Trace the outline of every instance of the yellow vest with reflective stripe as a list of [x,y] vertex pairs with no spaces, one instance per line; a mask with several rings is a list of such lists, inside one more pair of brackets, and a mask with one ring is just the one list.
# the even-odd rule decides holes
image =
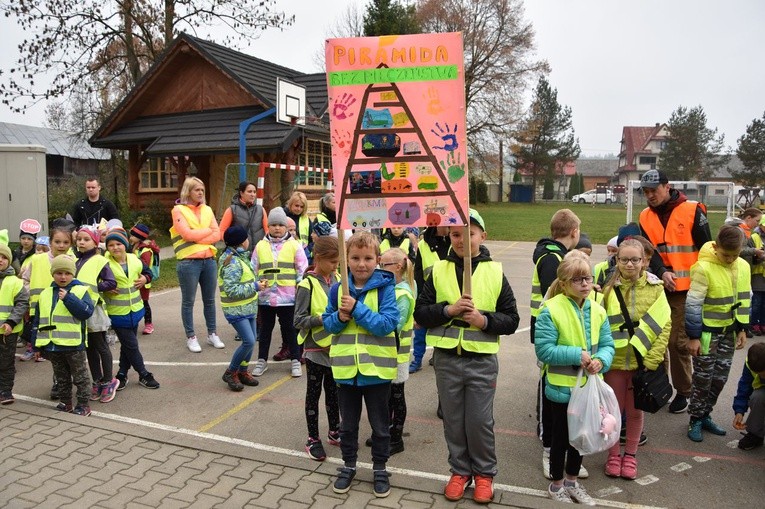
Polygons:
[[123,316],[133,312],[137,312],[143,309],[143,303],[139,291],[134,285],[135,280],[139,278],[144,264],[132,253],[127,253],[127,261],[128,273],[126,274],[122,266],[107,253],[107,259],[117,282],[117,288],[118,294],[107,293],[105,296],[106,308],[107,314],[111,316]]
[[276,285],[286,287],[289,286],[296,286],[297,274],[295,266],[295,258],[297,250],[302,248],[299,242],[291,238],[284,242],[283,246],[279,252],[276,260],[274,260],[271,243],[264,239],[258,242],[256,246],[256,250],[258,257],[258,279],[268,279],[270,286]]
[[438,253],[432,250],[426,241],[423,239],[418,242],[418,251],[420,255],[422,263],[423,276],[424,280],[428,280],[432,271],[432,268],[435,263],[440,260]]
[[[313,274],[306,274],[298,286],[310,291],[310,316],[321,316],[326,309],[328,302],[328,297],[318,279]],[[304,344],[309,335],[313,341],[321,348],[326,348],[330,346],[332,336],[322,325],[307,329],[302,329],[298,331],[298,344]],[[340,280],[339,274],[336,273],[334,279],[335,282]]]
[[[136,254],[139,259],[141,259],[142,255],[147,251],[151,253],[150,260],[148,266],[151,270],[155,263],[154,254],[154,252],[149,247],[145,247],[140,249],[140,251]],[[151,289],[151,283],[147,283],[144,287],[147,289]]]
[[615,350],[627,347],[631,345],[637,349],[641,356],[645,357],[671,317],[671,309],[668,303],[666,296],[662,291],[658,293],[658,298],[639,319],[639,324],[634,329],[634,335],[630,337],[615,291],[610,291],[606,309],[613,339]]
[[704,270],[708,281],[707,292],[702,308],[703,331],[718,332],[734,323],[734,319],[743,324],[749,324],[751,283],[750,279],[750,271],[748,263],[741,258],[737,258],[731,267],[726,267],[720,264],[701,260],[696,263]]
[[401,330],[398,334],[399,338],[399,345],[397,357],[397,363],[408,363],[410,359],[410,355],[412,340],[412,334],[414,323],[413,315],[415,303],[415,299],[410,290],[396,287],[395,292],[397,301],[402,296],[408,299],[410,305],[409,314]]
[[[227,308],[237,306],[242,306],[250,303],[258,299],[257,293],[255,293],[251,296],[240,299],[228,296],[224,289],[222,274],[224,267],[222,263],[218,271],[218,283],[220,294],[221,307],[225,310]],[[245,263],[236,256],[231,256],[230,263],[239,263],[242,268],[242,272],[239,283],[248,283],[255,280],[255,275],[250,263]]]
[[[751,267],[751,274],[765,274],[765,262],[760,260],[760,263],[753,264]],[[754,232],[750,235],[756,249],[763,249],[763,243],[761,234]]]
[[532,284],[530,304],[530,313],[532,317],[538,317],[544,298],[544,296],[541,291],[541,283],[539,279],[537,268],[539,263],[545,256],[552,255],[556,257],[560,263],[562,256],[559,252],[550,251],[539,258],[535,264],[535,265],[532,277]]
[[[193,242],[184,240],[173,225],[170,229],[171,240],[176,258],[179,260],[185,259],[192,254],[212,249],[213,255],[218,251],[213,245],[207,244],[200,244]],[[214,215],[211,208],[205,204],[201,208],[200,218],[198,219],[195,213],[190,208],[185,205],[176,205],[175,208],[179,210],[182,215],[191,229],[208,228],[214,219]]]
[[[39,306],[40,312],[37,335],[35,346],[39,348],[51,343],[61,346],[78,346],[84,343],[87,347],[87,335],[83,333],[84,321],[74,318],[61,300],[57,300],[55,308],[51,309],[53,293],[59,291],[58,287],[49,286],[40,295]],[[80,299],[88,292],[87,285],[76,285],[68,291]]]
[[[489,354],[496,354],[499,350],[499,336],[488,333],[457,318],[453,318],[444,325],[427,330],[426,337],[427,345],[439,348],[450,349],[458,347],[470,352]],[[474,291],[472,298],[475,308],[483,312],[494,312],[501,292],[503,277],[503,270],[500,262],[486,261],[478,264],[472,275],[472,283]],[[461,294],[455,274],[455,263],[448,260],[441,260],[434,265],[431,275],[436,293],[436,302],[446,302],[451,305],[461,298]]]
[[605,272],[608,268],[608,260],[605,260],[594,265],[593,270],[594,283],[600,285],[606,281],[601,281],[601,277],[604,277]]
[[88,292],[95,307],[101,299],[98,289],[98,277],[103,267],[107,265],[108,261],[105,257],[99,254],[95,254],[88,259],[79,269],[75,277],[82,283],[88,287]]
[[297,230],[300,237],[300,240],[304,247],[306,245],[311,241],[309,234],[310,224],[310,218],[306,215],[300,215],[298,221]]
[[51,261],[48,253],[38,253],[29,258],[30,262],[30,279],[29,284],[30,306],[30,316],[35,316],[35,311],[41,292],[51,285],[53,278],[50,272],[51,268]]
[[[411,242],[407,236],[398,247],[404,251],[404,253],[408,255]],[[391,245],[390,241],[386,237],[380,244],[380,252],[381,254],[390,249]]]
[[[579,347],[583,350],[587,350],[583,310],[571,299],[564,294],[560,294],[548,300],[543,305],[549,310],[552,321],[559,332],[558,345]],[[579,366],[562,366],[545,364],[544,369],[548,381],[553,385],[564,387],[575,387]],[[590,315],[591,347],[589,352],[593,357],[598,351],[600,327],[608,319],[605,310],[600,305],[590,302]],[[587,377],[582,377],[582,386],[586,381]]]
[[[343,331],[331,338],[330,357],[333,377],[338,380],[352,379],[359,373],[366,376],[377,377],[384,380],[394,380],[397,375],[397,355],[395,333],[393,332],[385,336],[374,336],[365,329],[357,324],[356,320],[351,319]],[[361,300],[371,311],[378,312],[378,289],[372,289],[364,294]],[[341,286],[338,290],[338,302],[341,302],[342,290]]]
[[[0,324],[4,323],[14,309],[14,303],[16,298],[23,288],[23,281],[19,278],[15,276],[7,275],[0,282]],[[22,320],[12,328],[12,333],[17,333],[22,331],[24,323]]]

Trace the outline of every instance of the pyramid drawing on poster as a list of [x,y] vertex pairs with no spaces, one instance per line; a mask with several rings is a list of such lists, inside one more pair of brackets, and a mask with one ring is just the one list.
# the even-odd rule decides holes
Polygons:
[[[335,190],[343,196],[338,202],[338,218],[346,217],[346,211],[350,210],[348,221],[353,228],[375,228],[383,226],[388,219],[392,225],[406,226],[418,224],[431,226],[469,224],[463,207],[459,203],[451,184],[468,177],[463,173],[455,175],[450,173],[454,167],[436,157],[396,83],[379,83],[366,86],[352,138],[350,153],[341,186]],[[387,205],[384,209],[371,210],[363,205],[366,200],[384,199]],[[417,202],[407,199],[428,198],[421,210]],[[381,63],[378,68],[389,67]],[[447,215],[447,209],[453,212]]]

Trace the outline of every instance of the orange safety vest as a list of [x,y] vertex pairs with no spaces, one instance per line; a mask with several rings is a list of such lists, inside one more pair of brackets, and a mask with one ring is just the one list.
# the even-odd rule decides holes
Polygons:
[[658,214],[654,212],[648,207],[641,212],[639,219],[641,228],[643,229],[661,257],[666,268],[674,273],[676,277],[675,283],[677,291],[684,291],[690,289],[690,268],[698,259],[698,249],[695,245],[692,236],[692,230],[698,201],[687,201],[677,206],[672,212],[665,228],[661,223]]

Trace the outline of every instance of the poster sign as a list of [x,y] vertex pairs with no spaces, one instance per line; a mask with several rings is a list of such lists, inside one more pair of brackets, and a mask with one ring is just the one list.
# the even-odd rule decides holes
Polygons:
[[338,226],[344,229],[419,226],[468,225],[468,182],[463,51],[461,33],[445,33],[338,39],[327,40],[326,55],[333,171],[335,179]]

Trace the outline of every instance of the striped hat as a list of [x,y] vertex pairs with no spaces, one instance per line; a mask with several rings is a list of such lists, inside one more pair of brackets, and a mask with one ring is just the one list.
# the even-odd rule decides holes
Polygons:
[[121,242],[125,247],[128,251],[130,249],[130,245],[127,232],[122,228],[111,228],[107,233],[105,240],[105,244],[108,246],[109,241],[114,240]]

